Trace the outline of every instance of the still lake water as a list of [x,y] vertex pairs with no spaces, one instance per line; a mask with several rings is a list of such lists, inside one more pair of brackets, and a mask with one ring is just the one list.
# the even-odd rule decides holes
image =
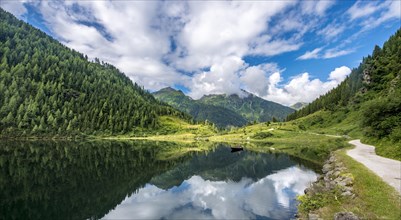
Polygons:
[[153,142],[0,142],[0,219],[291,219],[296,212],[296,196],[303,193],[308,184],[318,177],[313,168],[304,161],[282,153],[259,153],[246,150],[232,154],[228,145],[219,144],[211,147],[210,151],[194,152],[191,144],[181,145],[175,143]]

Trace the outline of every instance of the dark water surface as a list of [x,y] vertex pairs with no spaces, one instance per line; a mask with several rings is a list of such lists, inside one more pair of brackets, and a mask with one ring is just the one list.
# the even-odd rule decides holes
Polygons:
[[173,143],[155,142],[0,142],[0,219],[166,219],[290,219],[296,212],[296,196],[302,194],[307,185],[316,179],[317,174],[303,161],[285,154],[275,153],[257,153],[248,150],[232,153],[228,145],[215,145],[208,151],[194,152],[194,146]]

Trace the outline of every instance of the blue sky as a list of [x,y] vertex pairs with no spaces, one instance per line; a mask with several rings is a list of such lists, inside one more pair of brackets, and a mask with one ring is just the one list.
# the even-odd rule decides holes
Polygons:
[[59,1],[13,1],[3,0],[0,4],[2,8],[47,33],[67,46],[86,54],[92,59],[97,57],[116,66],[133,80],[151,91],[170,86],[180,89],[195,99],[207,94],[241,94],[241,88],[268,100],[290,105],[300,101],[309,102],[337,85],[350,73],[351,69],[357,67],[362,58],[370,54],[375,44],[380,45],[400,28],[401,1],[216,1]]

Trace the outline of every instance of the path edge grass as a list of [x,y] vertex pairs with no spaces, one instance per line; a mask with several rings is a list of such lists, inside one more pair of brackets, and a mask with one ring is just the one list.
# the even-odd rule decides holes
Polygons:
[[[348,172],[352,173],[354,180],[353,190],[356,196],[355,198],[337,198],[335,192],[327,192],[326,198],[330,198],[329,200],[325,199],[321,208],[311,211],[324,219],[333,219],[336,212],[353,212],[362,219],[401,219],[401,195],[396,190],[386,183],[378,176],[362,164],[356,161],[345,153],[354,147],[347,147],[333,152],[339,162],[342,162],[346,167]],[[303,201],[306,202],[319,202],[323,199],[311,197],[309,201]],[[302,219],[307,218],[307,213],[300,213]]]

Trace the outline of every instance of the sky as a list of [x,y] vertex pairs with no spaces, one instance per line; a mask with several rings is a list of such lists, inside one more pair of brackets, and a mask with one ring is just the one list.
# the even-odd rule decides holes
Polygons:
[[381,45],[401,27],[401,1],[332,1],[328,0],[316,1],[267,0],[251,1],[124,1],[92,0],[85,1],[65,0],[27,0],[23,1],[1,0],[0,6],[17,17],[40,29],[65,45],[87,55],[91,59],[98,58],[117,67],[134,81],[152,92],[168,86],[181,90],[194,99],[198,99],[207,94],[242,94],[241,89],[246,90],[265,99],[287,105],[291,105],[298,102],[309,102],[333,88],[346,78],[353,68],[357,67],[363,58],[371,53],[375,45]]
[[101,219],[129,219],[135,216],[139,219],[251,219],[259,218],[276,219],[284,219],[288,218],[288,213],[291,208],[296,207],[295,200],[296,195],[302,195],[306,187],[312,182],[317,179],[317,175],[311,171],[294,166],[289,168],[278,171],[254,182],[248,178],[242,178],[239,182],[229,181],[218,181],[206,180],[199,176],[193,176],[182,182],[179,186],[165,190],[151,184],[139,189],[136,193],[126,198],[116,207]]

